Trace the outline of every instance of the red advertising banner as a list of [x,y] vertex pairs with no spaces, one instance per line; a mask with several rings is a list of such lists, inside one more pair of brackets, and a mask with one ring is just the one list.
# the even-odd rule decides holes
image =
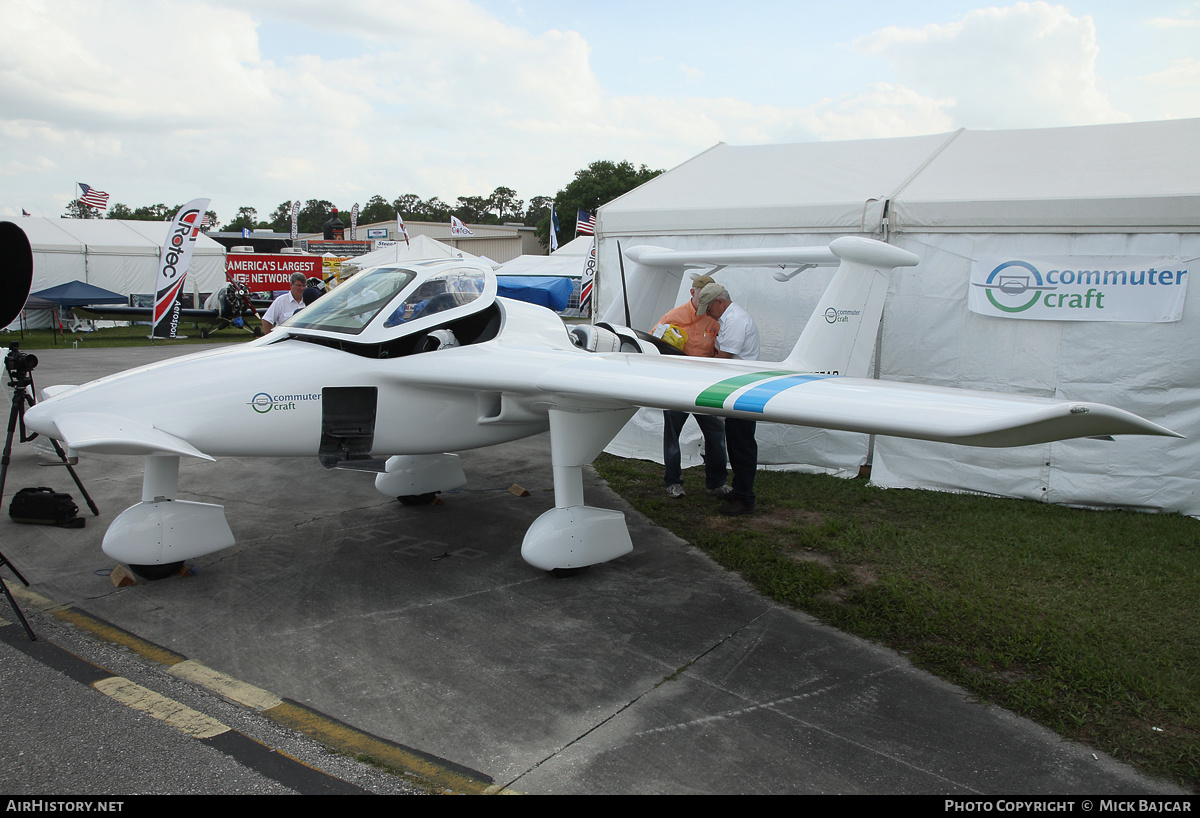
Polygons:
[[227,279],[245,284],[253,292],[281,291],[290,289],[290,275],[299,271],[309,278],[321,278],[321,257],[284,254],[227,254],[227,255],[226,273]]

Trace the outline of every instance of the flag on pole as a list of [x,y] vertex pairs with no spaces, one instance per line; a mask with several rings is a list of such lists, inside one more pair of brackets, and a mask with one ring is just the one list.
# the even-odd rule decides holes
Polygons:
[[594,237],[586,259],[584,271],[581,280],[579,302],[579,311],[581,316],[590,317],[592,309],[592,296],[594,287],[596,266],[596,245]]
[[246,227],[242,227],[241,234],[243,238],[250,238],[250,229]]
[[397,230],[399,234],[403,236],[407,246],[411,246],[404,221],[400,214],[397,212],[396,216],[397,220]]
[[109,197],[107,193],[91,187],[83,183],[77,183],[83,192],[78,201],[88,206],[102,210],[106,209]]
[[455,216],[451,216],[451,234],[457,236],[472,236],[473,232],[459,219]]
[[201,219],[201,228],[205,228],[211,226],[211,219],[206,212]]
[[291,212],[291,230],[290,235],[293,245],[294,245],[298,235],[298,215],[300,208],[300,202],[298,199],[293,201]]
[[359,204],[355,203],[352,208],[351,213],[351,231],[350,240],[357,240],[356,229],[357,231],[357,221],[359,210]]
[[550,239],[550,252],[556,252],[559,246],[558,240],[559,224],[555,208],[552,202],[551,210]]
[[22,215],[27,217],[32,215],[29,212],[22,208]]
[[596,217],[581,209],[577,210],[576,237],[583,235],[595,235],[595,229]]

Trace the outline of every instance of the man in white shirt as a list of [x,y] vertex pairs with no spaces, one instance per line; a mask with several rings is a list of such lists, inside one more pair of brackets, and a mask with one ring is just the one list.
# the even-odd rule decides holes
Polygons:
[[[716,342],[716,357],[744,360],[757,360],[760,352],[759,332],[748,312],[739,305],[735,304],[727,291],[721,285],[714,283],[705,286],[699,294],[697,312],[718,319],[720,327]],[[718,509],[719,513],[729,516],[748,514],[754,512],[755,498],[753,488],[757,465],[756,421],[730,417],[725,419],[726,447],[733,472],[732,495]]]
[[303,273],[295,272],[290,277],[291,288],[289,292],[282,295],[274,300],[262,317],[262,327],[263,335],[271,332],[276,326],[289,318],[305,306],[303,298],[304,292],[307,285],[307,278]]

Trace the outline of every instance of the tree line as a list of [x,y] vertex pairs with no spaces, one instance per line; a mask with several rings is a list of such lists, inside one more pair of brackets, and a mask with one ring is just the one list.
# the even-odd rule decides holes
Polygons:
[[[373,195],[359,208],[358,224],[369,224],[395,220],[397,212],[407,221],[449,222],[452,215],[469,224],[491,224],[518,223],[536,228],[536,234],[543,247],[548,246],[552,203],[557,213],[560,227],[559,240],[564,242],[573,237],[577,210],[594,214],[599,207],[662,173],[625,161],[616,163],[602,159],[575,173],[575,179],[553,197],[535,196],[527,204],[509,187],[498,187],[488,196],[458,197],[454,207],[435,196],[425,201],[415,194],[404,194],[390,201],[380,195]],[[121,203],[112,204],[105,215],[76,199],[67,206],[64,218],[102,218],[132,220],[169,221],[182,205],[169,207],[162,203],[135,208]],[[261,220],[256,209],[248,206],[238,208],[236,217],[218,229],[235,233],[245,228],[286,233],[291,231],[291,200],[279,204],[267,218]],[[319,233],[335,206],[330,200],[310,199],[302,205],[297,217],[298,231],[302,233]],[[217,230],[218,214],[209,210],[209,230]],[[350,207],[341,207],[339,216],[348,226]]]

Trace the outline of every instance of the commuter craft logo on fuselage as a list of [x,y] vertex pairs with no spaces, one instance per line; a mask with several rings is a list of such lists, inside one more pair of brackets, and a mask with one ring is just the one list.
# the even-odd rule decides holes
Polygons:
[[320,401],[321,395],[316,393],[304,394],[273,395],[264,392],[256,393],[248,405],[258,414],[264,414],[274,411],[291,411],[297,409],[306,401]]
[[1187,287],[1187,262],[1181,257],[1106,256],[1100,257],[1071,256],[1018,259],[979,258],[973,261],[968,301],[971,311],[990,316],[1042,320],[1169,322],[1180,320]]

